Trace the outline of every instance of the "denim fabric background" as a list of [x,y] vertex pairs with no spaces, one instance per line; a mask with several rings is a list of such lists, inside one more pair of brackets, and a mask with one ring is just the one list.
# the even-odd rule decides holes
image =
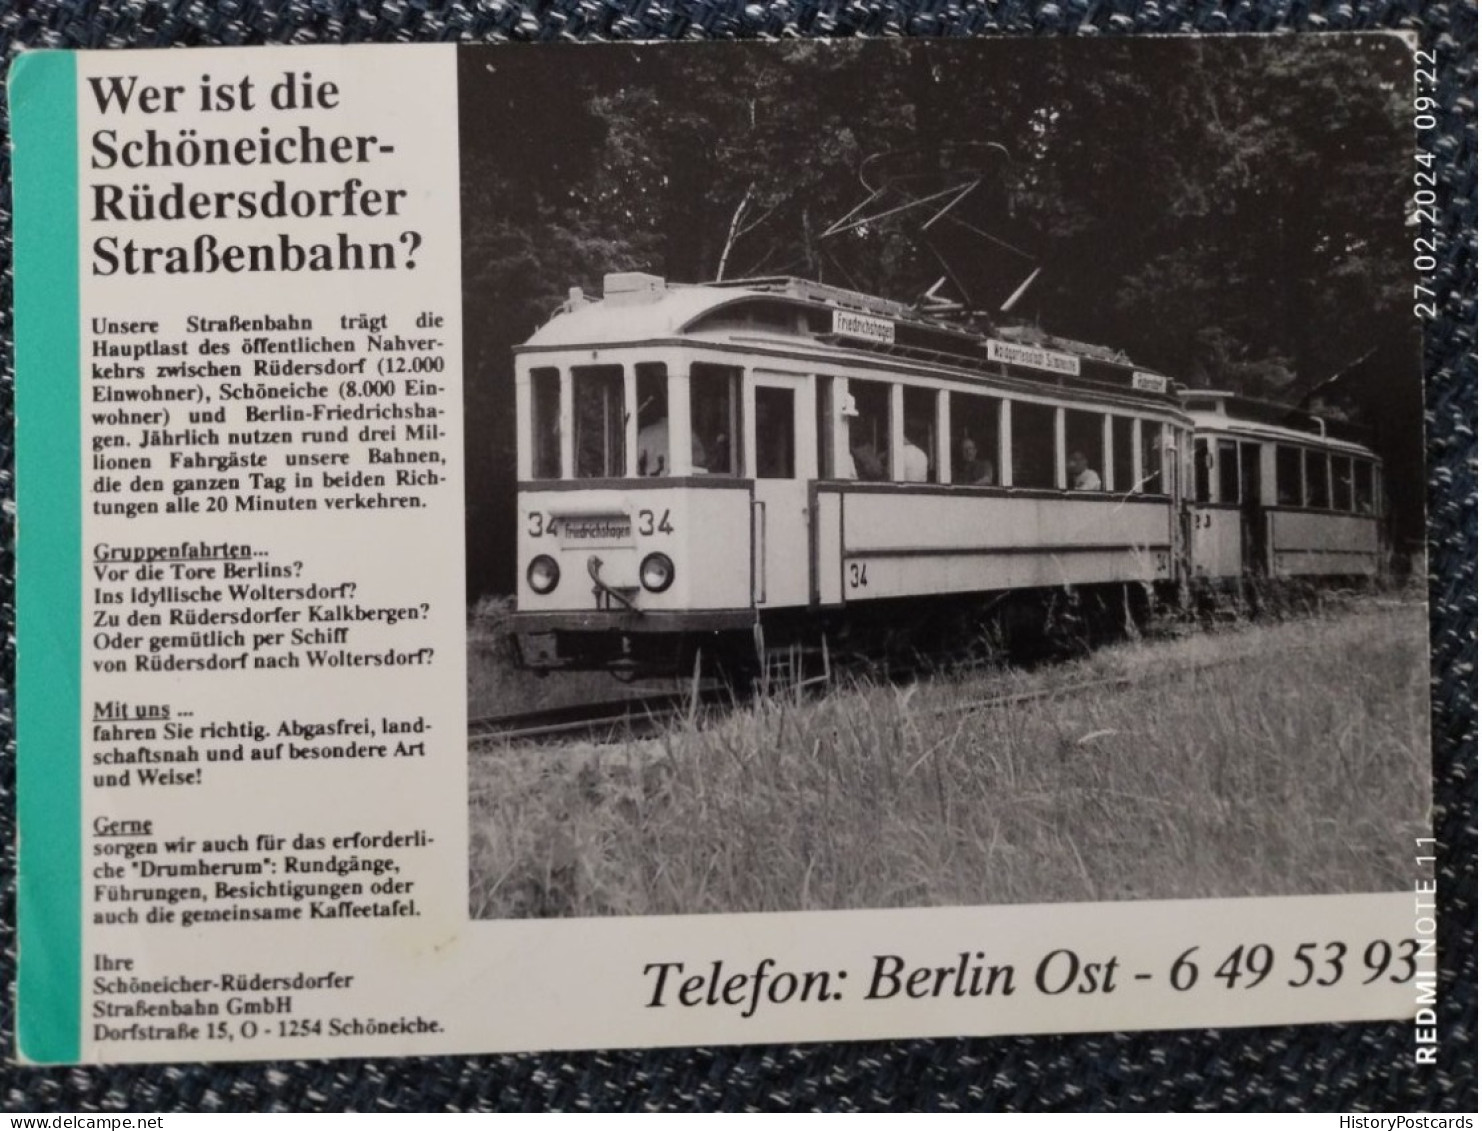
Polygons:
[[[1442,852],[1441,1064],[1415,1067],[1410,1026],[1381,1024],[1155,1033],[310,1063],[56,1069],[3,1068],[4,1110],[58,1110],[837,1109],[1193,1109],[1411,1111],[1476,1111],[1476,105],[1476,2],[1408,0],[777,0],[765,4],[732,0],[405,0],[359,5],[343,0],[102,0],[0,0],[0,37],[7,59],[22,47],[95,48],[182,45],[383,41],[533,42],[560,39],[768,38],[786,35],[951,36],[986,33],[1089,34],[1276,32],[1407,28],[1441,58],[1442,120],[1431,151],[1448,155],[1441,270],[1450,292],[1427,342],[1435,766]],[[0,326],[4,408],[0,596],[7,637],[0,705],[0,841],[4,851],[0,1036],[7,1052],[13,1047],[14,889],[13,573],[11,239],[8,126],[0,170]]]

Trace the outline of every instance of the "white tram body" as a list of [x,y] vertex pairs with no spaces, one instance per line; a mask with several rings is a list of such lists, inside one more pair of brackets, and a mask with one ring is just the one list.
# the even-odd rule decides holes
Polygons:
[[1283,407],[1248,400],[1226,393],[1187,390],[1181,396],[1194,429],[1192,485],[1188,503],[1190,567],[1195,580],[1224,581],[1246,577],[1298,578],[1373,577],[1380,571],[1383,552],[1380,517],[1383,509],[1381,463],[1370,448],[1336,433],[1342,426]]
[[680,286],[643,273],[608,275],[600,301],[579,295],[516,352],[519,578],[514,629],[524,663],[539,668],[685,669],[696,648],[740,641],[798,639],[864,614],[900,619],[944,596],[1180,581],[1186,556],[1182,510],[1192,450],[1191,422],[1167,379],[1102,349],[1012,330],[985,337],[924,316],[909,306],[793,278]]

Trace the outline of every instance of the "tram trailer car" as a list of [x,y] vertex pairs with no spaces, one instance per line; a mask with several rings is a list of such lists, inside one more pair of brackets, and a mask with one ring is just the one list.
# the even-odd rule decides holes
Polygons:
[[991,598],[1102,590],[1117,599],[1181,581],[1187,557],[1182,509],[1192,450],[1192,424],[1166,376],[1137,368],[1109,350],[1010,328],[981,334],[882,299],[789,277],[681,286],[644,273],[607,275],[600,301],[574,291],[562,311],[516,351],[519,582],[513,629],[522,664],[536,669],[603,668],[630,674],[689,672],[697,649],[717,658],[756,656],[763,648],[881,625],[914,626],[962,612],[965,594]]
[[1358,441],[1357,429],[1282,406],[1266,404],[1222,392],[1185,391],[1181,397],[1194,429],[1193,494],[1188,503],[1190,560],[1193,581],[1227,586],[1241,579],[1373,579],[1379,574],[1385,551],[1382,534],[1383,492],[1381,463],[1373,451]]

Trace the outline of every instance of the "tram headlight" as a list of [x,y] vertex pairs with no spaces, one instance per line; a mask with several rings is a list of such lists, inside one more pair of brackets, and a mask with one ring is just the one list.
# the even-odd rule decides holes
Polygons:
[[648,555],[643,559],[640,569],[640,580],[644,588],[653,593],[661,593],[668,589],[674,580],[675,568],[671,559],[665,554],[656,552]]
[[540,555],[531,560],[527,569],[527,581],[531,589],[537,594],[544,595],[554,590],[560,579],[560,571],[557,562],[548,555]]

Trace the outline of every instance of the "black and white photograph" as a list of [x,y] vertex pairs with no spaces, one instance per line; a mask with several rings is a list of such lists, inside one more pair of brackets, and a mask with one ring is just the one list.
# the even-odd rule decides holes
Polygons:
[[1413,260],[1428,225],[1418,194],[1412,45],[1380,35],[556,46],[460,54],[468,704],[469,910],[474,919],[575,918],[1344,894],[1409,890],[1431,809],[1420,332]]

